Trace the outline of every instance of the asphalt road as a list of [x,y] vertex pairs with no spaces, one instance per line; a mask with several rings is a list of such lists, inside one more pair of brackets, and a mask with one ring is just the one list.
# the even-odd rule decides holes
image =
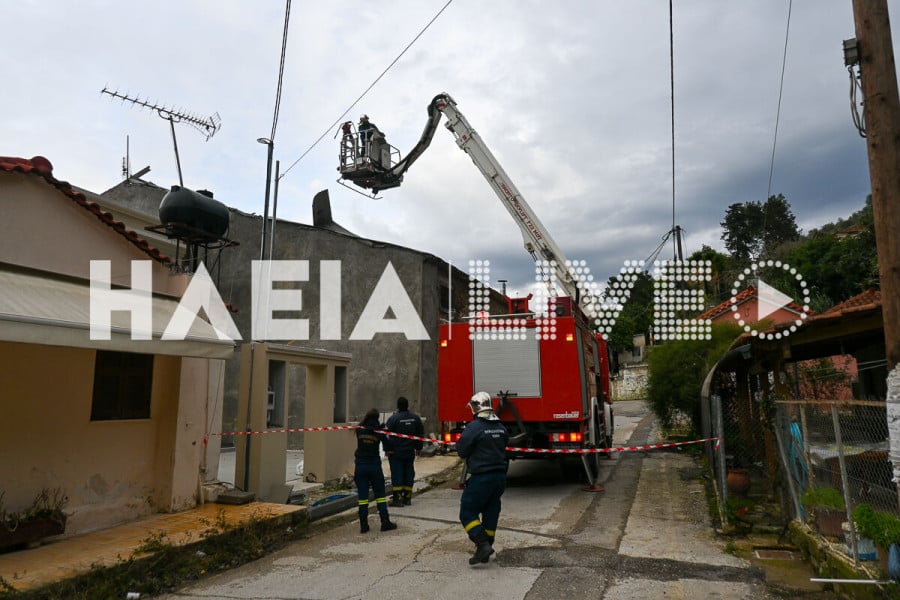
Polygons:
[[[310,537],[250,564],[210,578],[163,597],[169,600],[208,599],[230,600],[443,599],[527,599],[584,598],[609,600],[701,598],[754,599],[776,598],[766,590],[763,571],[724,551],[724,541],[715,539],[698,470],[691,458],[677,451],[653,450],[621,453],[616,459],[601,463],[602,493],[585,492],[580,483],[565,479],[559,464],[541,461],[516,461],[511,465],[495,547],[497,551],[489,564],[470,566],[467,561],[473,550],[457,518],[460,492],[445,485],[415,497],[412,506],[391,510],[399,528],[393,532],[359,534],[357,522],[346,514],[312,526]],[[617,444],[640,445],[655,440],[652,423],[642,402],[616,404]]]

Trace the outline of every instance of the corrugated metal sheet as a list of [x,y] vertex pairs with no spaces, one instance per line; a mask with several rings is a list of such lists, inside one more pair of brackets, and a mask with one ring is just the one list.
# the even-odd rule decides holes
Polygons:
[[199,318],[194,319],[185,340],[162,340],[162,334],[178,306],[178,299],[156,296],[152,298],[152,329],[149,340],[132,340],[132,320],[129,312],[111,311],[110,340],[92,340],[90,336],[90,283],[50,278],[38,274],[0,270],[0,341],[40,344],[154,354],[162,354],[208,358],[230,358],[234,350],[234,341],[219,339],[219,333],[207,322]]
[[540,358],[540,350],[538,341],[532,333],[524,340],[507,339],[489,340],[474,340],[473,345],[473,389],[487,392],[495,396],[501,391],[507,391],[520,397],[541,397]]

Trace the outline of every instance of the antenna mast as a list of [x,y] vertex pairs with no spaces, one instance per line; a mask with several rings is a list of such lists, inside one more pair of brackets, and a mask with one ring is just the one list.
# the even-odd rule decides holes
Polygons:
[[100,93],[111,96],[144,108],[148,108],[156,112],[160,117],[169,121],[180,185],[184,187],[174,123],[187,123],[205,135],[207,141],[221,128],[221,119],[217,112],[205,119],[193,114],[178,110],[171,109],[161,105],[143,100],[138,97],[131,97],[127,94],[121,94],[117,91],[111,91],[105,86]]

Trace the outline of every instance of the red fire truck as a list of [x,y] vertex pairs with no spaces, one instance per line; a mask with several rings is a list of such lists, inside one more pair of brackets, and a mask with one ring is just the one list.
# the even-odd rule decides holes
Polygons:
[[[448,94],[437,94],[428,107],[428,121],[418,144],[404,158],[377,132],[373,138],[359,136],[351,122],[343,123],[339,171],[343,179],[375,193],[401,185],[404,173],[429,145],[442,115],[446,118],[445,126],[454,134],[458,146],[470,156],[520,229],[526,250],[548,270],[547,282],[552,288],[545,306],[529,306],[529,298],[509,298],[507,315],[488,315],[475,310],[464,319],[439,326],[438,357],[438,418],[441,422],[444,441],[452,444],[472,416],[466,402],[477,391],[487,391],[495,400],[495,412],[510,432],[509,458],[559,459],[567,454],[541,451],[611,448],[614,422],[609,393],[608,356],[605,341],[592,327],[588,315],[597,311],[598,302],[568,263],[564,255],[475,130],[469,124]],[[594,485],[599,463],[608,454],[579,452],[589,484]]]

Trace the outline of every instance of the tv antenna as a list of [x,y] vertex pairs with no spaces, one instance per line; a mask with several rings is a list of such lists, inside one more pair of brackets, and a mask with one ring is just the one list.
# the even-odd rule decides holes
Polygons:
[[207,118],[203,118],[196,115],[179,110],[171,109],[155,103],[140,99],[140,97],[132,97],[127,94],[121,94],[117,91],[111,91],[105,86],[101,93],[141,107],[153,110],[162,118],[169,121],[180,185],[184,187],[174,123],[185,123],[190,125],[205,135],[207,142],[221,127],[221,118],[217,112]]

